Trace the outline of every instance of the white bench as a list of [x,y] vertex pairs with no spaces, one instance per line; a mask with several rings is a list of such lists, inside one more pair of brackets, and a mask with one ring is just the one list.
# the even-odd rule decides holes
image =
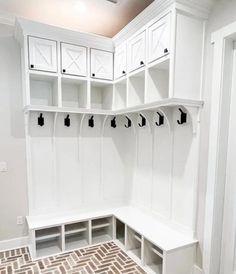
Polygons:
[[190,274],[192,273],[196,255],[196,248],[197,240],[189,237],[177,231],[134,208],[130,207],[122,207],[101,211],[61,216],[33,216],[27,217],[30,237],[30,251],[33,259],[44,257],[83,247],[101,243],[113,240],[122,248],[139,264],[149,273],[166,274]]

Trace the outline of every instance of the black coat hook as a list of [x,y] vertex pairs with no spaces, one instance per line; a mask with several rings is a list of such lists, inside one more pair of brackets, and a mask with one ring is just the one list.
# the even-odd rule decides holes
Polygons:
[[164,125],[164,116],[162,115],[158,112],[157,113],[159,117],[159,122],[157,123],[158,122],[154,123],[158,126]]
[[68,114],[64,120],[64,126],[69,127],[70,127],[70,119]]
[[92,128],[94,127],[94,116],[91,116],[89,120],[88,121],[88,126]]
[[40,116],[38,118],[38,125],[42,127],[43,125],[44,127],[44,118],[42,113],[40,113]]
[[112,128],[116,128],[116,117],[114,117],[111,121],[111,126]]
[[132,123],[130,119],[126,116],[127,121],[127,125],[125,125],[126,128],[130,128],[132,125]]
[[143,127],[146,126],[146,118],[141,114],[139,114],[142,119],[141,123],[142,124],[138,123],[139,127]]
[[187,122],[187,113],[183,112],[183,111],[180,107],[179,110],[181,113],[179,121],[178,119],[177,122],[180,126],[181,125]]

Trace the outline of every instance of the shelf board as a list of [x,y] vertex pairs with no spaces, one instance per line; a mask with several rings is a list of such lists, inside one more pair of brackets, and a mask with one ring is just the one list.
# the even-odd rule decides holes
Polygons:
[[162,254],[157,250],[153,247],[150,249],[157,255],[162,258],[163,258],[163,254]]
[[137,235],[136,233],[134,236],[134,237],[137,241],[142,242],[141,236]]
[[80,248],[85,247],[89,245],[88,241],[85,239],[79,239],[81,240],[76,240],[69,242],[67,241],[65,244],[65,250],[67,251],[74,250]]
[[88,229],[85,227],[83,228],[74,229],[66,231],[65,230],[65,235],[70,235],[84,232]]
[[146,269],[148,273],[153,274],[161,274],[163,273],[162,270],[163,267],[162,264],[150,264],[146,266],[145,265],[145,269]]
[[92,226],[93,231],[94,230],[97,229],[106,228],[104,227],[109,227],[110,225],[110,223],[102,223],[104,224],[100,224]]
[[112,240],[112,238],[109,234],[105,234],[101,235],[100,234],[96,235],[93,235],[92,238],[92,242],[93,244],[97,244],[107,242]]
[[167,70],[169,69],[170,55],[168,54],[164,56],[159,59],[156,60],[148,64],[148,69],[150,69],[155,68],[153,69]]
[[36,241],[40,241],[47,240],[55,238],[60,237],[61,234],[58,228],[53,228],[52,226],[52,228],[40,230],[36,231]]

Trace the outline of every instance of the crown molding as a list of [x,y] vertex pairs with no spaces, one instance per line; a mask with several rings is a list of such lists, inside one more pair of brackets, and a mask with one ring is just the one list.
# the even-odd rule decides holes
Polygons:
[[15,25],[15,20],[16,18],[14,14],[9,13],[1,11],[0,12],[0,24],[3,24],[13,26]]

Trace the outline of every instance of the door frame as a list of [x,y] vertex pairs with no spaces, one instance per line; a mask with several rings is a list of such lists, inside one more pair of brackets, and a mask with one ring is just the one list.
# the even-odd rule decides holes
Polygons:
[[230,111],[231,88],[232,80],[232,68],[233,60],[232,56],[233,52],[233,41],[236,40],[236,22],[235,22],[220,29],[212,34],[213,58],[212,91],[210,125],[208,166],[207,185],[206,199],[205,216],[205,225],[203,249],[203,272],[206,274],[220,274],[221,250],[221,243],[223,230],[225,189],[227,161],[228,139]]

